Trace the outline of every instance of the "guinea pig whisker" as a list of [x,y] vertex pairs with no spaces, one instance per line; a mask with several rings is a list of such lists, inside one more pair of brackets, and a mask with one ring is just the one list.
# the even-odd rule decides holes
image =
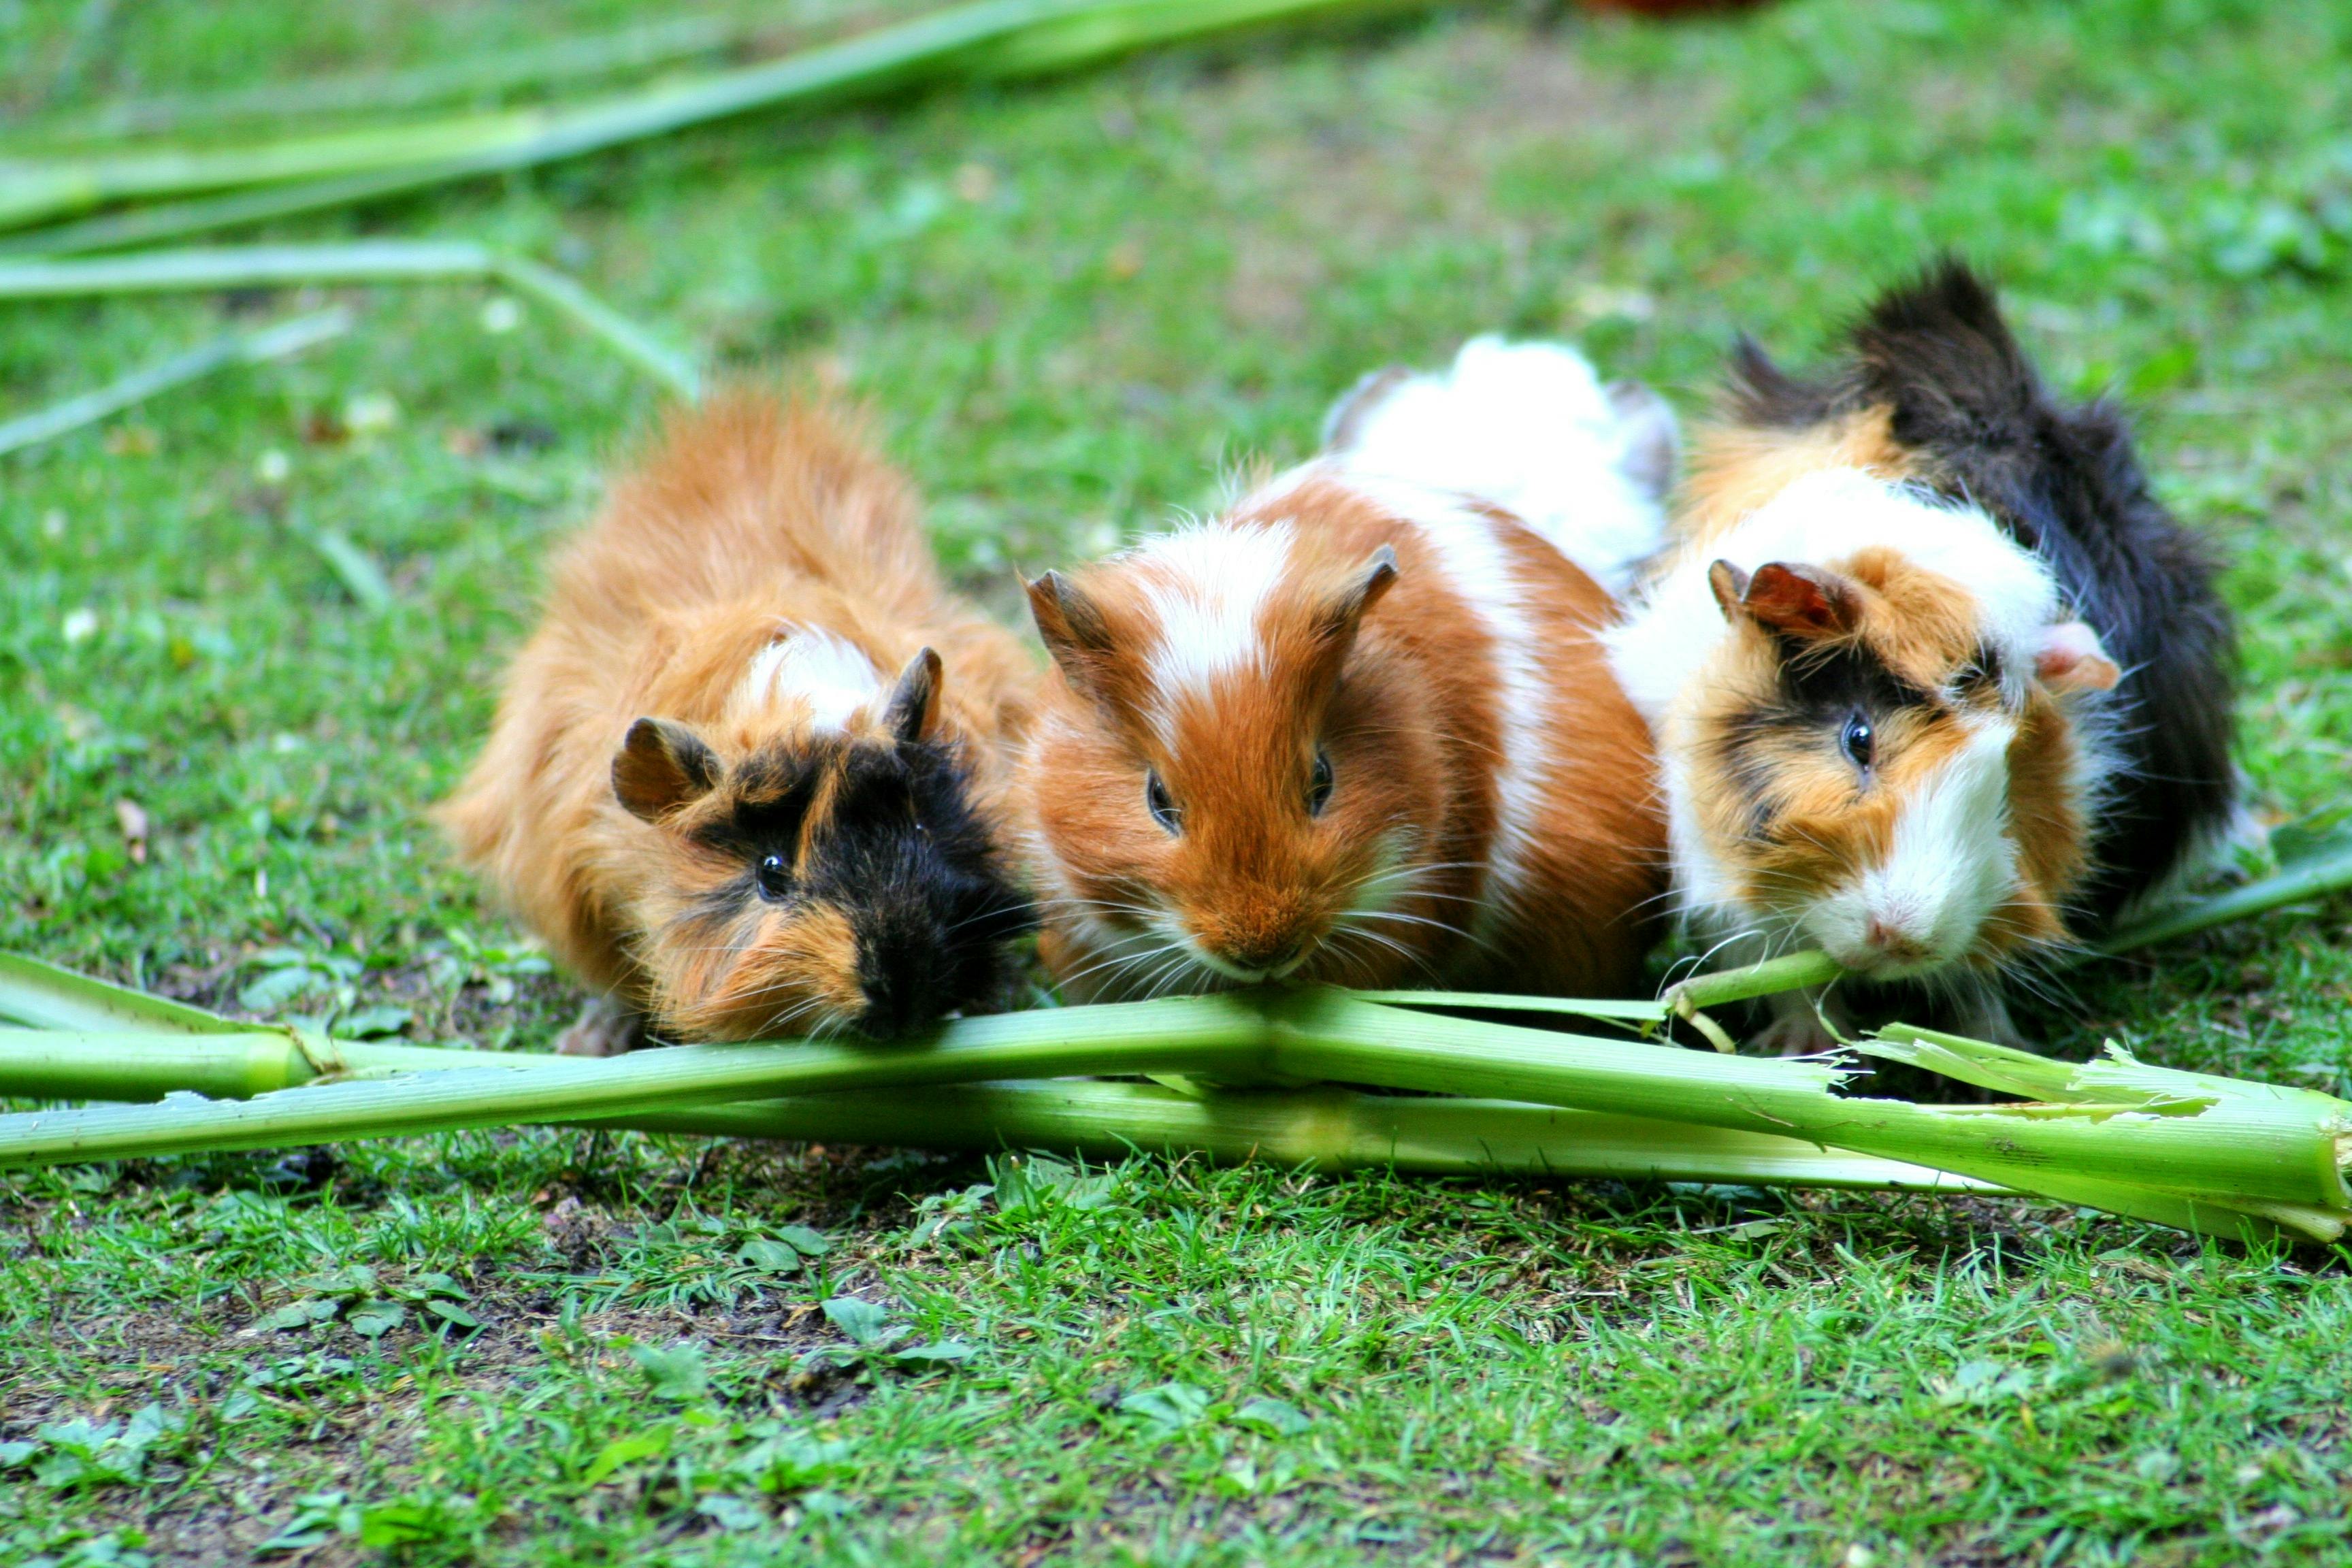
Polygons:
[[[1122,984],[1130,971],[1172,952],[1181,959],[1183,955],[1157,932],[1149,931],[1132,934],[1113,944],[1109,954],[1082,969],[1062,977],[1064,986],[1107,970],[1111,973],[1106,984]],[[1142,951],[1130,952],[1122,950],[1141,946]]]
[[1350,910],[1342,921],[1365,920],[1382,920],[1426,927],[1467,940],[1476,940],[1473,932],[1464,927],[1433,918],[1386,910]]
[[1434,979],[1438,977],[1438,973],[1426,957],[1385,933],[1371,931],[1353,923],[1350,916],[1343,916],[1335,925],[1335,931],[1397,952]]

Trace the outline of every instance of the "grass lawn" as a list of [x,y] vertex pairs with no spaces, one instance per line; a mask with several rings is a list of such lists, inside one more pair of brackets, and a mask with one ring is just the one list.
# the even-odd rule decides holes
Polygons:
[[[2352,1555],[2352,1287],[2341,1255],[2249,1253],[2048,1205],[1286,1173],[1142,1157],[1086,1172],[850,1150],[534,1131],[10,1176],[0,1184],[0,1445],[2,1562],[484,1562],[1916,1563],[2344,1562]],[[1304,456],[1326,401],[1369,366],[1439,358],[1474,330],[1566,333],[1696,413],[1732,331],[1808,353],[1866,289],[1948,244],[1991,268],[2055,382],[2128,397],[2166,497],[2225,546],[2246,637],[2242,758],[2263,809],[2299,816],[2344,796],[2352,712],[2352,12],[2330,0],[1797,4],[1671,28],[1498,5],[822,119],[759,120],[278,231],[478,237],[558,263],[672,341],[748,374],[800,366],[869,398],[956,571],[1009,614],[1013,568],[1077,560],[1213,496],[1241,461]],[[577,1000],[451,867],[425,818],[486,727],[490,681],[530,616],[541,557],[659,408],[648,382],[542,310],[446,286],[349,291],[359,330],[295,362],[218,378],[0,465],[0,946],[264,1016],[330,1011],[419,1040],[540,1045]],[[76,56],[79,4],[0,4],[0,112],[61,121],[102,99],[492,56],[530,33],[664,16],[648,3],[122,5]],[[2115,1036],[2157,1060],[2347,1091],[2352,905],[2341,900],[2095,970],[2032,1026],[2063,1053]],[[41,405],[298,300],[241,297],[0,307],[0,383],[8,412]],[[315,543],[324,530],[355,543],[391,583],[390,608],[364,608]],[[819,1301],[867,1301],[894,1332]]]

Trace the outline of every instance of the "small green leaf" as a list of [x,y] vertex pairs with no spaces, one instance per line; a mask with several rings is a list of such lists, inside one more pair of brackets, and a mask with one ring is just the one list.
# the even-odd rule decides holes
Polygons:
[[424,1303],[425,1310],[452,1325],[467,1330],[478,1330],[483,1326],[481,1320],[464,1307],[455,1302],[439,1299],[431,1299]]
[[336,1317],[341,1310],[341,1301],[332,1299],[306,1299],[282,1306],[257,1321],[251,1331],[299,1330]]
[[337,1018],[331,1027],[331,1033],[341,1037],[363,1040],[399,1034],[414,1016],[410,1009],[393,1005],[376,1005],[352,1010]]
[[1234,1424],[1260,1431],[1270,1436],[1295,1436],[1311,1426],[1311,1418],[1294,1405],[1285,1401],[1266,1396],[1254,1396],[1243,1404],[1231,1417]]
[[375,1289],[377,1279],[375,1271],[368,1266],[356,1264],[300,1278],[293,1282],[296,1289],[310,1295],[349,1298],[368,1295]]
[[581,1484],[583,1489],[593,1489],[604,1483],[624,1468],[667,1453],[671,1438],[671,1428],[657,1426],[648,1431],[614,1438],[604,1445],[583,1474]]
[[802,1268],[801,1253],[784,1241],[759,1238],[746,1243],[738,1252],[737,1260],[740,1263],[771,1274],[785,1274],[798,1271]]
[[928,1342],[907,1349],[890,1352],[889,1359],[904,1370],[914,1371],[928,1370],[970,1359],[977,1353],[977,1347],[966,1342],[949,1339]]
[[649,1346],[633,1346],[630,1352],[645,1375],[650,1392],[656,1397],[684,1402],[701,1399],[708,1394],[709,1378],[704,1352],[694,1343],[683,1342],[665,1349]]
[[1192,1425],[1206,1415],[1211,1401],[1206,1392],[1181,1382],[1171,1382],[1129,1395],[1118,1401],[1118,1410],[1139,1418],[1163,1435]]
[[380,1505],[360,1511],[358,1533],[362,1545],[380,1549],[394,1548],[429,1541],[442,1533],[445,1520],[441,1510],[428,1503],[404,1500]]
[[32,1441],[13,1441],[0,1444],[0,1468],[22,1468],[41,1451],[42,1444]]
[[353,1331],[364,1337],[378,1338],[406,1321],[407,1309],[397,1302],[372,1300],[353,1309],[347,1321]]
[[861,1347],[873,1348],[882,1343],[887,1313],[883,1307],[856,1298],[841,1297],[828,1300],[821,1305],[826,1318],[847,1337]]
[[776,1231],[776,1236],[803,1257],[812,1258],[821,1257],[830,1250],[832,1244],[824,1235],[811,1227],[802,1225],[787,1225]]
[[727,1470],[770,1493],[797,1491],[820,1480],[851,1473],[849,1445],[842,1441],[820,1441],[804,1431],[772,1423],[766,1436],[728,1464]]
[[739,1533],[759,1530],[769,1522],[768,1515],[753,1502],[731,1494],[715,1494],[701,1498],[696,1504],[696,1511],[711,1520],[724,1531]]

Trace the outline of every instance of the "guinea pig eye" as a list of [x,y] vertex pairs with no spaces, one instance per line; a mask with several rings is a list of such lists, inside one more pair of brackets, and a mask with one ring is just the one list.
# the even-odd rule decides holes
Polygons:
[[1315,753],[1307,808],[1311,816],[1319,816],[1328,803],[1334,785],[1333,769],[1327,753],[1319,746]]
[[789,893],[792,880],[790,864],[782,855],[770,854],[761,858],[756,865],[755,875],[758,886],[762,896],[772,900],[781,900]]
[[1856,712],[1846,720],[1841,737],[1842,749],[1857,768],[1866,770],[1872,766],[1874,756],[1874,731],[1867,718]]
[[1172,836],[1181,833],[1181,815],[1155,771],[1147,773],[1146,796],[1147,808],[1157,824]]

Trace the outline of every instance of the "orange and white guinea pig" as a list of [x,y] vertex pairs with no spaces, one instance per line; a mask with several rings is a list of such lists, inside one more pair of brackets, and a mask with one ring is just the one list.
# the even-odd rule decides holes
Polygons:
[[[1699,437],[1675,550],[1609,639],[1616,674],[1656,730],[1668,805],[1676,903],[1696,934],[1729,962],[1817,945],[1864,982],[1905,982],[1938,993],[1971,1033],[2014,1037],[1996,979],[2033,955],[2093,933],[2228,834],[2238,816],[2229,737],[2231,637],[2208,555],[2149,496],[2119,419],[2104,405],[2068,407],[2049,400],[1979,280],[1952,263],[1878,300],[1853,331],[1849,362],[1819,380],[1796,380],[1743,344],[1728,420]],[[1795,998],[1780,1005],[1770,1042],[1789,1050],[1828,1043],[1809,1005]]]
[[[1662,888],[1663,840],[1647,729],[1610,676],[1597,636],[1614,604],[1595,575],[1621,574],[1661,537],[1654,475],[1664,405],[1605,392],[1572,350],[1475,342],[1447,375],[1368,381],[1334,416],[1330,452],[1262,486],[1214,521],[1181,529],[1070,574],[1049,572],[1029,585],[1034,617],[1055,662],[1019,775],[1050,965],[1067,993],[1087,1000],[1218,989],[1276,978],[1372,987],[1417,984],[1618,995],[1637,981],[1650,934],[1643,917]],[[1609,522],[1586,570],[1547,542],[1544,530],[1582,508]],[[1455,447],[1447,430],[1480,434]]]
[[636,1045],[648,1028],[689,1037],[736,1039],[849,1031],[890,1037],[994,994],[1006,941],[1031,922],[1000,856],[1012,748],[1024,727],[1035,675],[1014,639],[948,594],[917,525],[910,489],[834,412],[737,393],[677,416],[648,461],[615,484],[600,517],[558,558],[543,621],[509,668],[490,740],[440,816],[463,857],[601,997],[560,1043],[571,1054],[604,1055]]

